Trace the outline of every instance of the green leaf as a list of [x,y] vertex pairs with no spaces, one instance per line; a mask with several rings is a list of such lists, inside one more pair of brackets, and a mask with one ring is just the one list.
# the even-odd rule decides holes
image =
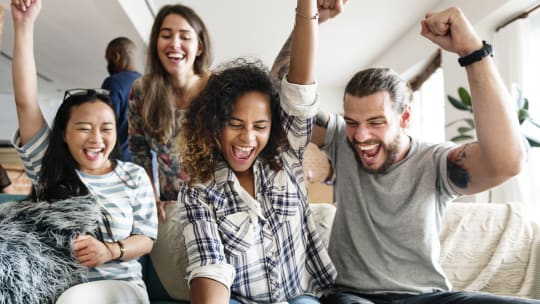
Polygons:
[[448,99],[449,101],[456,109],[464,111],[468,111],[472,113],[472,107],[468,106],[464,104],[459,100],[449,95],[448,94]]
[[540,142],[539,142],[527,137],[527,139],[531,147],[540,147]]
[[475,127],[474,119],[470,118],[466,119],[463,119],[463,121],[465,121],[470,127],[474,129]]
[[470,140],[474,139],[473,136],[464,134],[460,135],[458,135],[452,138],[451,141],[456,142],[461,142]]
[[459,127],[458,130],[459,133],[463,135],[463,134],[468,132],[472,130],[474,130],[474,128],[466,127]]
[[451,137],[450,141],[455,142],[459,142],[459,137],[461,136],[456,136],[452,138]]
[[463,87],[459,87],[458,89],[458,93],[463,104],[467,105],[467,106],[471,107],[472,103],[471,101],[471,97],[467,90]]
[[[462,121],[469,126],[458,126],[457,132],[460,134],[449,140],[455,142],[460,142],[474,139],[474,137],[468,134],[475,129],[475,123],[473,118],[463,118],[462,119],[458,119],[446,124],[445,127],[448,127]],[[472,102],[469,92],[463,87],[458,87],[458,93],[460,99],[447,95],[449,101],[453,107],[459,110],[473,113]],[[518,90],[518,96],[516,100],[518,111],[517,110],[518,119],[520,124],[527,120],[535,127],[540,128],[540,122],[536,121],[530,117],[529,111],[529,100],[522,95],[520,90]],[[526,138],[532,147],[540,147],[540,142],[536,139]]]
[[451,139],[451,141],[455,142],[459,142],[469,140],[475,139],[472,136],[468,135],[458,135],[460,136],[456,136]]
[[529,114],[527,110],[521,109],[518,112],[518,119],[520,124],[522,124],[528,117],[529,119]]

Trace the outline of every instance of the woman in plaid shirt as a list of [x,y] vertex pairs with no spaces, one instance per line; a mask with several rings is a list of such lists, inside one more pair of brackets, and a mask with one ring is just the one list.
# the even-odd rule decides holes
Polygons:
[[[260,62],[250,62],[239,58],[211,76],[206,87],[191,106],[181,132],[179,144],[182,168],[190,177],[190,181],[181,187],[179,197],[181,219],[189,261],[187,269],[191,303],[319,303],[317,295],[334,281],[336,272],[323,243],[316,232],[315,224],[308,206],[302,164],[303,155],[310,138],[313,120],[319,106],[314,83],[314,65],[318,26],[317,0],[298,0],[295,26],[292,37],[290,73],[281,81],[281,89]],[[337,4],[331,8],[318,8],[341,11],[342,6]]]

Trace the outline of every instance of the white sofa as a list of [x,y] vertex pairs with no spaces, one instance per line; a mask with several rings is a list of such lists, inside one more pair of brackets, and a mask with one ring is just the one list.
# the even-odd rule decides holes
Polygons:
[[[451,203],[447,210],[441,226],[440,238],[441,242],[440,262],[455,290],[480,291],[504,295],[520,296],[540,299],[540,232],[539,225],[528,218],[523,204],[517,203],[507,204],[485,203]],[[327,204],[312,204],[312,208],[323,237],[328,240],[331,223],[330,219],[335,212],[333,205]]]
[[540,232],[539,225],[530,219],[523,204],[519,203],[500,204],[496,203],[452,203],[447,210],[440,232],[441,244],[441,250],[440,261],[455,290],[484,291],[504,295],[512,295],[540,299],[540,257]]

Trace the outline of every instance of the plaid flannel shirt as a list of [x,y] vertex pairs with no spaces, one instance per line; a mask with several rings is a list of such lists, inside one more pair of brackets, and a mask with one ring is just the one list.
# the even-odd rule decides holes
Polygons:
[[336,276],[336,272],[323,243],[316,232],[316,226],[308,205],[302,165],[302,157],[311,135],[313,119],[318,109],[318,102],[315,91],[315,85],[296,85],[287,83],[285,79],[282,84],[281,101],[283,122],[290,146],[281,156],[284,164],[283,171],[273,171],[262,161],[256,160],[253,166],[255,181],[255,198],[251,197],[240,185],[234,173],[224,161],[216,168],[215,179],[205,184],[198,184],[190,188],[187,184],[181,187],[179,197],[181,220],[184,225],[184,234],[189,260],[187,271],[189,280],[198,277],[212,278],[230,288],[231,296],[246,302],[278,303],[305,294],[317,295],[332,284]]

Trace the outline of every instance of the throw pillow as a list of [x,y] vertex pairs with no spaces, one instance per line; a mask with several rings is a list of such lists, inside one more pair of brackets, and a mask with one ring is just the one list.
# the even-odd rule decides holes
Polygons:
[[14,304],[53,303],[62,292],[72,286],[85,281],[87,269],[75,260],[72,249],[72,239],[79,234],[93,233],[101,216],[99,209],[94,199],[90,197],[81,197],[57,201],[53,203],[24,201],[0,204],[0,303],[10,303]]
[[311,203],[310,206],[317,230],[321,239],[328,249],[330,237],[331,230],[336,210],[335,205],[328,203]]

